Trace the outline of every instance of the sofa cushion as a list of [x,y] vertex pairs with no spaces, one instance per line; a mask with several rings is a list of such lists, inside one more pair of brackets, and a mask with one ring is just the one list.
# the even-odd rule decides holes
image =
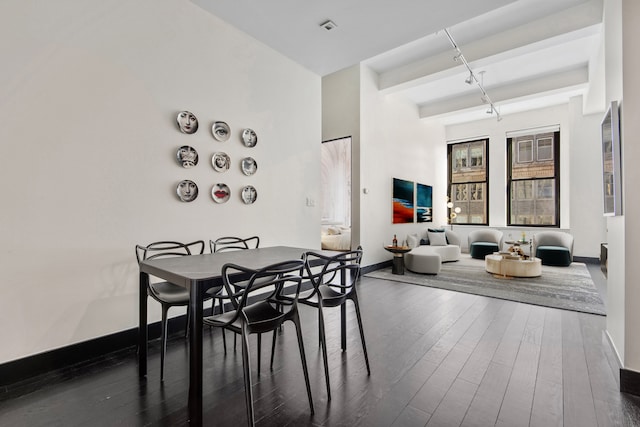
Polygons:
[[427,252],[414,253],[414,251],[405,254],[405,266],[408,270],[416,273],[431,274],[439,274],[441,267],[441,256],[436,252],[431,251]]
[[486,255],[493,254],[491,253],[499,251],[499,247],[498,244],[490,242],[474,242],[470,244],[469,252],[471,257],[475,259],[484,259]]
[[555,266],[568,266],[572,263],[570,251],[567,248],[558,246],[544,245],[546,246],[539,246],[536,248],[536,252],[535,256],[541,259],[541,263],[544,265]]
[[432,246],[446,246],[447,244],[446,236],[444,232],[438,232],[428,231],[429,243]]
[[409,234],[411,235],[407,235],[407,240],[406,238],[407,246],[410,248],[415,248],[419,246],[420,242],[418,237],[417,234]]
[[416,255],[429,254],[439,254],[442,262],[447,262],[458,261],[460,258],[460,247],[456,245],[436,246],[427,245],[423,245],[414,249],[410,252],[404,255],[406,256],[410,254]]

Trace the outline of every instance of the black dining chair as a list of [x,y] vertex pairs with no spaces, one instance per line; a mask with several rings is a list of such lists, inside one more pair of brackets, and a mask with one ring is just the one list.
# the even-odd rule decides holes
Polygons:
[[[331,400],[329,373],[327,355],[325,327],[323,309],[330,307],[341,307],[349,300],[353,301],[368,375],[371,374],[360,310],[358,300],[356,283],[360,274],[362,254],[362,248],[358,246],[357,250],[341,253],[332,256],[308,251],[305,255],[305,270],[304,279],[311,281],[312,289],[301,293],[298,298],[299,303],[318,308],[319,336],[323,357],[328,401]],[[274,336],[274,348],[275,346],[275,334]]]
[[[210,249],[211,253],[226,252],[230,251],[254,249],[259,247],[260,240],[258,236],[254,236],[246,238],[231,236],[225,236],[227,237],[222,237],[209,241]],[[242,282],[235,283],[236,291],[241,289],[247,284]],[[225,353],[227,349],[226,342],[226,336],[223,329],[223,342]],[[237,342],[237,334],[234,338],[234,349],[236,348]],[[224,304],[220,305],[222,311],[224,311]],[[261,337],[258,338],[259,342],[261,341]],[[260,363],[258,363],[258,368],[260,368]],[[260,359],[260,351],[258,356]]]
[[259,247],[260,240],[258,236],[254,236],[247,238],[243,238],[230,236],[228,237],[222,237],[215,240],[210,240],[210,247],[211,253],[228,251],[237,250],[254,249]]
[[[149,280],[147,288],[147,294],[160,303],[162,308],[161,335],[161,382],[164,378],[164,363],[166,351],[167,334],[168,312],[169,308],[177,306],[187,306],[187,326],[185,329],[185,337],[188,332],[189,319],[191,314],[189,310],[189,292],[186,288],[164,281],[157,282],[153,283]],[[146,245],[136,245],[136,255],[138,263],[145,260],[178,256],[186,256],[204,253],[205,242],[201,240],[188,243],[184,243],[172,241],[162,241],[156,242]],[[222,286],[218,286],[207,289],[204,299],[210,299],[221,291]],[[212,314],[214,309],[215,299],[212,303]]]
[[[304,264],[304,260],[292,260],[275,264],[256,270],[233,264],[225,264],[222,269],[222,279],[227,294],[215,297],[221,299],[230,299],[235,309],[219,314],[203,318],[203,322],[210,326],[232,331],[241,337],[246,402],[248,425],[255,425],[252,387],[251,386],[251,371],[248,338],[250,334],[259,334],[279,329],[287,321],[293,322],[295,326],[309,403],[312,415],[314,411],[297,304],[297,296],[300,292],[301,280]],[[293,292],[286,300],[281,297],[285,289]],[[246,282],[241,290],[235,285],[240,281]]]

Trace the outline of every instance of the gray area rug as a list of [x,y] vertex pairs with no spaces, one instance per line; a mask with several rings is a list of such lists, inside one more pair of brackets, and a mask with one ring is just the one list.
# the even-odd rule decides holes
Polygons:
[[441,271],[438,275],[432,275],[413,273],[406,270],[404,275],[393,275],[390,268],[373,271],[364,276],[370,277],[486,296],[544,306],[601,315],[606,315],[604,304],[593,282],[585,264],[574,262],[568,267],[558,267],[542,266],[542,276],[535,278],[497,278],[484,270],[484,260],[476,260],[463,255],[462,260],[455,262],[443,263]]

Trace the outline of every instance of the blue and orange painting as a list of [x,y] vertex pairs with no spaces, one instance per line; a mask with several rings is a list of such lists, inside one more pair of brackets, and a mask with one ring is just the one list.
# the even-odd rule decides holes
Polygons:
[[418,223],[432,222],[432,210],[433,206],[432,199],[432,186],[416,183],[416,214]]
[[414,223],[414,182],[395,178],[393,178],[393,223]]

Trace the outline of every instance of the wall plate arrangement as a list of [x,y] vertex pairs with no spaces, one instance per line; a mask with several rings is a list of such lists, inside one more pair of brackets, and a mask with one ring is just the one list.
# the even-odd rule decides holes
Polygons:
[[178,183],[176,190],[178,198],[183,202],[191,202],[197,198],[198,194],[198,188],[194,181],[188,180],[183,180]]
[[254,186],[248,185],[243,187],[241,191],[241,195],[242,201],[246,204],[252,204],[256,201],[257,197],[257,191]]
[[242,140],[243,144],[247,147],[253,147],[257,144],[258,140],[257,134],[252,129],[248,128],[247,128],[243,130],[242,135]]
[[226,122],[220,121],[215,121],[212,126],[212,133],[214,138],[219,141],[223,142],[228,140],[230,136],[230,128]]
[[183,133],[187,134],[191,134],[195,133],[198,129],[198,121],[195,115],[190,112],[185,110],[178,113],[177,117],[177,121],[178,129]]
[[212,197],[215,203],[225,203],[229,200],[230,196],[230,189],[225,183],[219,183],[214,185],[211,191]]
[[178,163],[185,168],[190,168],[196,166],[198,162],[199,157],[197,151],[193,147],[185,145],[186,146],[182,146],[178,149],[176,154]]
[[241,160],[241,169],[243,173],[247,176],[250,176],[254,174],[257,170],[257,164],[255,160],[251,157],[246,157]]
[[230,157],[226,153],[222,152],[215,152],[212,157],[212,165],[214,169],[218,172],[225,172],[229,169],[230,165]]

